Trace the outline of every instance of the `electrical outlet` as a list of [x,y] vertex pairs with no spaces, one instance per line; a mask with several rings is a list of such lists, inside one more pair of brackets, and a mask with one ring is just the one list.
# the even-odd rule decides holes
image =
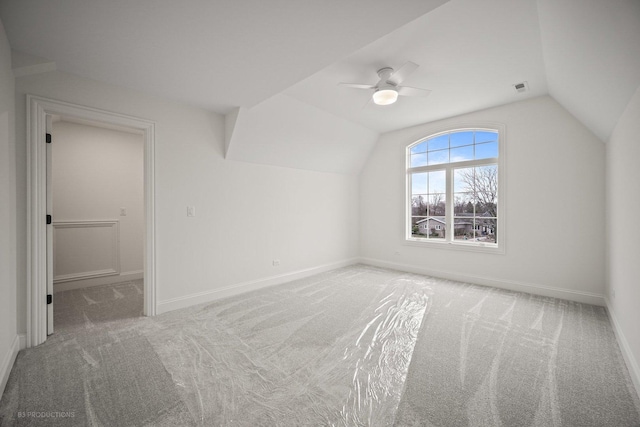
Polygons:
[[195,217],[196,213],[195,212],[195,206],[187,206],[187,216],[190,217]]
[[120,207],[120,216],[126,216],[127,214],[127,209],[124,207]]
[[275,267],[280,266],[280,260],[278,259],[276,259],[272,261],[272,265]]

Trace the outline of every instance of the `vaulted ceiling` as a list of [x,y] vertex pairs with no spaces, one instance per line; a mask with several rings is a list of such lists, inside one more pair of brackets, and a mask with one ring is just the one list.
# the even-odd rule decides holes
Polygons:
[[[552,96],[605,142],[640,82],[640,0],[398,0],[392,3],[380,0],[241,0],[232,2],[149,0],[0,0],[0,15],[13,50],[16,74],[51,70],[53,62],[58,70],[196,105],[227,116],[227,158],[330,172],[357,173],[380,133],[546,94]],[[394,105],[382,107],[369,103],[370,93],[336,85],[340,82],[376,83],[376,70],[387,65],[397,69],[409,60],[420,65],[404,84],[433,90],[429,98],[402,98]],[[526,81],[529,91],[517,94],[512,85]]]

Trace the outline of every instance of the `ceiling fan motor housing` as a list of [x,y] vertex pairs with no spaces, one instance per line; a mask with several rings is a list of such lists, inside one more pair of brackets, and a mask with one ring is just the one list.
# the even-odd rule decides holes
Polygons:
[[393,68],[389,67],[385,67],[378,70],[377,73],[380,79],[385,81],[389,79],[393,73]]

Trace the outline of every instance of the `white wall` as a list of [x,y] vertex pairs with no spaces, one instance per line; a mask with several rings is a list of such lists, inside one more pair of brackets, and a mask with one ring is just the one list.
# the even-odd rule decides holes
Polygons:
[[[143,135],[63,121],[53,123],[52,166],[52,186],[54,229],[54,277],[82,276],[84,280],[76,281],[54,281],[54,290],[67,289],[93,283],[85,277],[106,267],[119,271],[120,275],[107,277],[97,283],[116,282],[141,276],[143,268],[144,200],[143,180],[144,140]],[[87,221],[118,220],[118,239],[111,239],[110,227],[89,227]],[[57,222],[72,221],[81,223],[76,227],[58,227]],[[117,251],[119,259],[112,259],[111,253]],[[126,208],[126,216],[121,215],[120,208]],[[79,242],[86,239],[88,244]]]
[[638,242],[635,218],[640,212],[640,193],[637,188],[640,181],[640,169],[637,164],[637,160],[640,156],[640,88],[639,86],[618,122],[607,144],[606,156],[607,181],[606,179],[607,197],[608,248],[607,257],[608,276],[607,280],[609,304],[609,309],[616,324],[618,334],[637,388],[640,394],[640,334],[637,329],[640,324],[640,311],[637,306],[640,302],[640,249]]
[[[546,96],[384,134],[360,176],[361,204],[360,250],[363,257],[381,265],[394,266],[467,281],[602,304],[604,291],[605,216],[604,201],[604,144],[550,97]],[[506,127],[506,196],[503,211],[506,216],[506,253],[502,255],[410,246],[404,245],[405,203],[405,146],[446,125],[474,124],[474,121],[503,123]]]
[[[343,261],[357,256],[358,181],[356,177],[251,164],[224,160],[224,119],[218,114],[55,71],[16,79],[16,137],[19,147],[17,154],[18,192],[18,240],[26,243],[26,206],[25,97],[27,93],[140,117],[156,122],[156,225],[157,299],[160,303],[191,295],[275,276]],[[18,297],[18,306],[21,311],[19,329],[26,330],[26,291],[21,287]],[[19,248],[19,273],[23,281],[26,274],[26,244]],[[186,217],[186,206],[196,206],[196,217]],[[280,259],[280,267],[272,267],[272,259]]]
[[17,350],[16,319],[16,210],[15,169],[14,100],[14,79],[11,68],[11,53],[2,22],[0,20],[0,394],[2,393]]

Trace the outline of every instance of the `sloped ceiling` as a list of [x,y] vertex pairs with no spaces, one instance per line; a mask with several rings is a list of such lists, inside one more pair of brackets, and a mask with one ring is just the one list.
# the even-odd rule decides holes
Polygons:
[[283,94],[275,96],[251,109],[242,109],[227,116],[227,141],[226,157],[230,159],[326,172],[352,174],[361,169],[378,137],[376,132]]
[[545,66],[550,94],[604,142],[608,140],[617,122],[635,91],[640,85],[640,0],[538,0],[539,16]]
[[[387,35],[286,90],[286,94],[379,132],[385,132],[546,94],[547,89],[536,3],[528,0],[452,0],[446,4]],[[427,98],[400,97],[392,106],[378,106],[371,102],[371,91],[347,88],[337,85],[338,82],[360,82],[374,84],[378,81],[377,70],[388,65],[397,69],[407,61],[412,61],[420,67],[401,84],[433,90]],[[528,81],[529,91],[522,94],[516,92],[512,84]]]
[[185,1],[161,0],[1,0],[0,12],[12,49],[55,61],[58,69],[92,79],[156,94],[193,104],[225,114],[235,107],[249,108],[270,97],[393,30],[434,9],[447,0],[396,0],[391,8],[386,0],[245,0],[223,1],[195,0]]
[[[357,0],[346,2],[335,0],[244,0],[232,2],[149,0],[0,0],[0,16],[20,64],[15,74],[59,70],[193,104],[227,115],[227,157],[231,159],[330,172],[357,173],[380,133],[549,93],[603,140],[607,140],[625,106],[640,83],[640,1],[634,0],[401,0],[391,3],[380,0]],[[369,103],[370,93],[336,86],[340,82],[376,83],[376,70],[384,66],[399,67],[408,60],[421,65],[403,84],[432,89],[428,98],[402,98],[395,104],[383,108]],[[528,81],[529,91],[519,94],[513,88],[513,84]],[[43,57],[40,61],[29,60],[33,56]]]

